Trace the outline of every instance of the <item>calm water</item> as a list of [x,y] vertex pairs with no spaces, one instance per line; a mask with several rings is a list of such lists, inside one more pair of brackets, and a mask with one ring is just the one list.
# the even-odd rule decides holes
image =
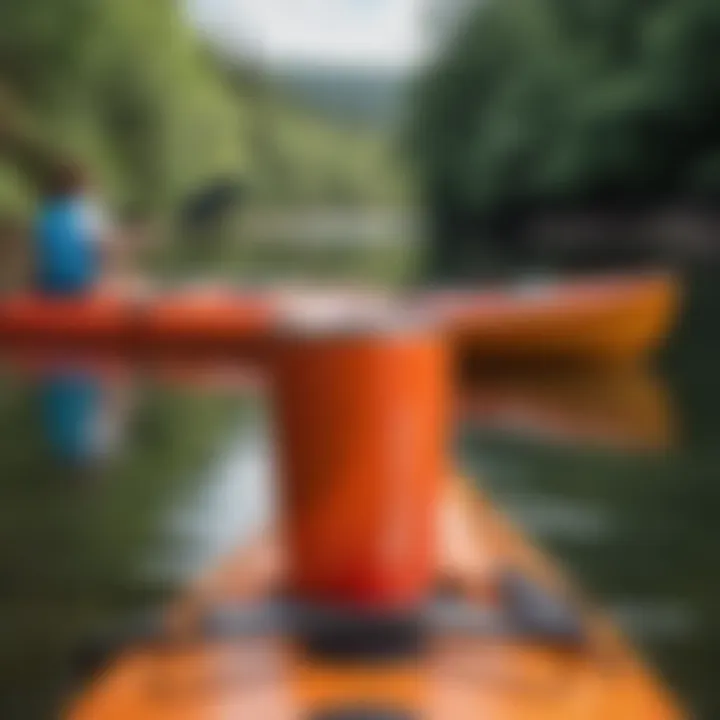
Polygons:
[[[72,651],[89,630],[128,612],[164,601],[184,579],[252,531],[270,511],[268,420],[262,397],[235,369],[144,367],[134,372],[117,363],[92,359],[39,366],[38,358],[5,351],[0,376],[0,717],[9,720],[48,720],[58,716],[58,703],[73,684]],[[715,328],[720,311],[720,290],[712,279],[695,278],[685,320],[659,369],[610,374],[476,378],[463,392],[463,420],[458,436],[458,459],[509,512],[570,568],[590,594],[609,610],[662,675],[703,718],[720,717],[720,692],[714,676],[718,658],[720,583],[714,564],[720,545],[720,385],[720,337]]]

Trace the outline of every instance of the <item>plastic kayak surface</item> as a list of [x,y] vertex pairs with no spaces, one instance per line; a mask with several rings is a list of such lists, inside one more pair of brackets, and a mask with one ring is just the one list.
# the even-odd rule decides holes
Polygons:
[[141,346],[179,346],[236,348],[263,347],[279,323],[327,313],[350,316],[362,306],[389,313],[398,308],[427,315],[443,330],[462,358],[469,356],[490,360],[536,361],[544,359],[594,361],[626,360],[654,351],[668,335],[679,304],[679,281],[670,275],[608,277],[484,291],[429,291],[406,299],[351,291],[239,291],[228,288],[187,289],[155,294],[139,300],[111,294],[101,294],[81,299],[56,300],[30,296],[11,296],[0,300],[0,338]]
[[28,295],[0,299],[0,337],[5,338],[44,342],[128,345],[189,345],[235,347],[256,343],[267,337],[277,318],[276,297],[268,292],[240,292],[229,289],[212,288],[204,290],[187,290],[157,294],[136,299],[111,293],[101,293],[81,299],[51,299]]
[[678,312],[680,297],[680,283],[676,277],[663,273],[643,276],[613,276],[583,279],[483,292],[439,292],[428,298],[428,306],[438,317],[461,356],[489,360],[533,361],[538,360],[621,361],[633,359],[656,350],[667,337]]
[[[64,718],[75,720],[218,720],[232,717],[271,720],[320,720],[340,718],[451,720],[607,720],[674,720],[687,717],[661,683],[647,670],[608,623],[591,610],[582,610],[589,638],[586,649],[575,652],[524,642],[511,643],[458,636],[438,639],[416,659],[377,666],[320,664],[303,657],[283,638],[226,642],[194,641],[170,649],[126,649],[71,701]],[[563,577],[487,501],[462,480],[448,481],[442,502],[438,576],[472,603],[483,594],[483,577],[494,564],[510,563],[550,589],[566,585]],[[273,597],[282,579],[282,557],[277,539],[270,533],[213,567],[167,612],[178,626],[190,622],[199,607],[220,603],[243,602]]]

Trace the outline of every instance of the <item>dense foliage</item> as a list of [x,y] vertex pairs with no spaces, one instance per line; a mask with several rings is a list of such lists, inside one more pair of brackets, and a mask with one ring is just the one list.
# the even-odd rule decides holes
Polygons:
[[476,4],[438,64],[422,78],[418,90],[414,145],[423,181],[441,228],[506,228],[508,223],[534,208],[632,208],[653,206],[670,199],[706,203],[720,193],[720,4],[710,0],[487,0]]

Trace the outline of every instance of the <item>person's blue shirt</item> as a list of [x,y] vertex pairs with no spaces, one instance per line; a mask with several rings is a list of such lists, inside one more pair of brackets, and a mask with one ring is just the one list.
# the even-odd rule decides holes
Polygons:
[[103,225],[101,212],[94,204],[82,195],[50,199],[41,207],[35,230],[36,282],[38,291],[53,295],[74,295],[90,291],[99,278],[100,270],[99,244],[103,241]]

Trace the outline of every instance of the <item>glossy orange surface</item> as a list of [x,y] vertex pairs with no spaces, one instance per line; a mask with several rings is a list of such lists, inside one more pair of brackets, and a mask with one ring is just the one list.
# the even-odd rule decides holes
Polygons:
[[[71,703],[65,716],[69,720],[220,720],[231,718],[261,718],[265,720],[312,720],[314,714],[328,708],[361,706],[403,709],[420,720],[673,720],[687,717],[667,690],[646,669],[602,617],[586,611],[591,640],[588,651],[578,654],[527,645],[508,645],[470,639],[439,639],[425,655],[412,662],[380,667],[329,667],[309,662],[284,641],[187,646],[179,652],[127,652]],[[550,586],[564,585],[564,578],[488,502],[465,483],[454,479],[445,488],[439,536],[439,572],[470,598],[476,594],[494,565],[511,563]],[[283,577],[283,560],[278,539],[270,535],[241,550],[202,577],[173,610],[178,618],[190,619],[198,605],[227,600],[262,599]]]
[[448,442],[450,373],[444,341],[430,331],[414,330],[397,334],[370,331],[324,336],[288,334],[277,343],[270,373],[275,419],[285,526],[290,550],[289,578],[296,595],[318,601],[365,607],[411,606],[422,602],[432,581],[435,566],[433,545],[435,512],[439,494],[439,478],[444,477]]
[[90,338],[98,342],[125,340],[132,338],[136,330],[135,314],[129,304],[116,296],[100,294],[80,299],[47,299],[30,295],[17,296],[0,300],[0,336],[16,338],[34,338],[46,340],[67,339],[76,341]]
[[249,348],[255,350],[266,340],[277,319],[277,308],[271,295],[263,293],[238,293],[228,289],[216,288],[205,290],[188,290],[177,293],[162,293],[139,298],[124,297],[116,293],[100,293],[79,299],[49,299],[30,295],[7,298],[0,301],[0,337],[15,340],[74,343],[92,346],[108,344],[141,348],[152,346],[211,346],[221,349]]
[[609,277],[555,283],[513,291],[502,288],[495,292],[439,293],[430,299],[429,306],[439,319],[461,357],[476,357],[481,360],[512,360],[520,362],[546,360],[605,362],[626,361],[653,351],[666,339],[678,312],[680,293],[679,281],[672,275]]
[[279,311],[273,296],[267,293],[242,293],[210,288],[205,290],[160,296],[146,307],[142,331],[147,340],[161,344],[179,344],[208,343],[221,345],[258,345],[264,341],[277,321]]

